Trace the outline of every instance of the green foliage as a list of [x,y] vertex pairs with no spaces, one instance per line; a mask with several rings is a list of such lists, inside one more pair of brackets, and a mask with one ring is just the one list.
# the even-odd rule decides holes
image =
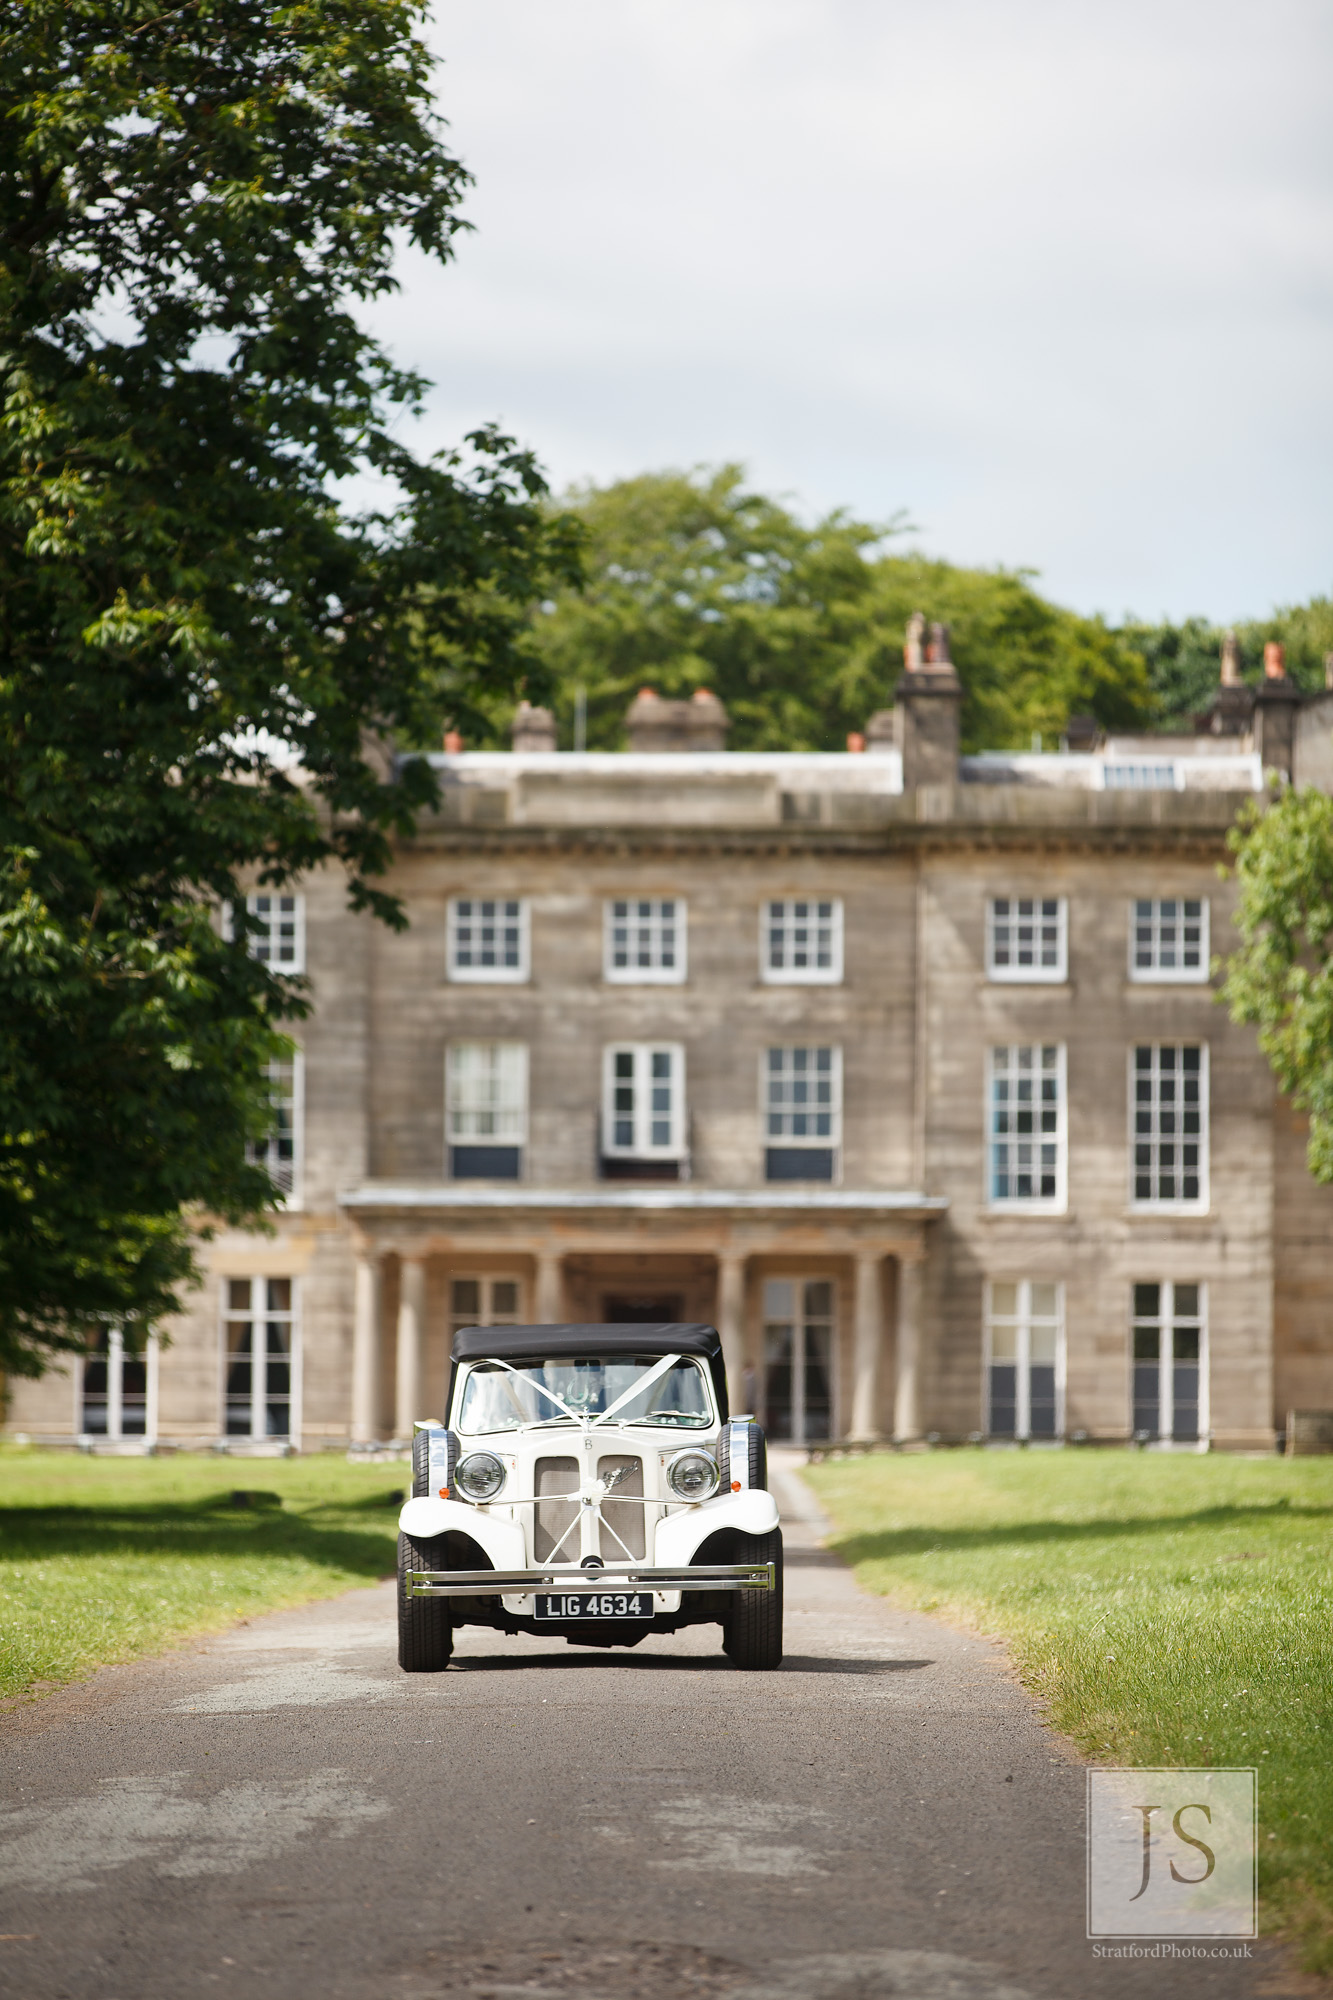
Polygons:
[[1264,807],[1249,805],[1227,837],[1236,859],[1239,900],[1234,920],[1243,941],[1228,961],[1222,995],[1235,1021],[1258,1025],[1260,1044],[1283,1091],[1310,1117],[1308,1164],[1317,1181],[1333,1179],[1333,797],[1309,787],[1282,793]]
[[[1186,724],[1211,701],[1219,679],[1223,629],[1195,616],[1178,624],[1129,621],[1119,629],[1122,638],[1143,656],[1159,721],[1174,726]],[[1235,626],[1243,681],[1256,685],[1262,678],[1264,646],[1270,639],[1284,643],[1288,676],[1306,693],[1324,689],[1326,656],[1333,651],[1333,600],[1316,596],[1308,605],[1280,607],[1268,618],[1241,622]]]
[[1248,1461],[1221,1454],[1198,1458],[1096,1449],[1055,1453],[959,1451],[825,1463],[807,1475],[837,1524],[833,1544],[867,1588],[1006,1638],[1025,1683],[1044,1700],[1051,1721],[1092,1758],[1128,1766],[1256,1767],[1259,1772],[1260,1876],[1263,1928],[1302,1938],[1310,1969],[1333,1971],[1333,1792],[1327,1784],[1333,1692],[1333,1598],[1327,1556],[1333,1508],[1333,1460]]
[[[303,1009],[298,988],[242,966],[246,942],[209,939],[200,906],[234,898],[244,873],[276,885],[329,859],[347,867],[353,903],[396,921],[399,909],[372,881],[435,787],[424,762],[393,770],[366,747],[382,735],[435,740],[445,716],[469,717],[479,693],[540,687],[540,667],[525,640],[528,601],[574,574],[575,544],[530,458],[493,431],[474,434],[466,452],[419,463],[393,434],[422,392],[357,325],[352,306],[389,290],[398,241],[447,257],[466,176],[443,145],[429,106],[429,61],[406,0],[196,0],[165,11],[151,0],[28,0],[0,29],[0,822],[5,1047],[0,1052],[0,1366],[30,1368],[92,1315],[161,1312],[190,1268],[179,1204],[239,1218],[272,1194],[243,1162],[277,1022]],[[377,476],[387,500],[378,515],[349,520],[329,494],[356,472]]]
[[[1053,749],[1072,712],[1095,711],[1105,723],[1126,726],[1145,719],[1151,704],[1141,657],[1097,620],[1082,618],[1043,601],[1023,574],[963,569],[923,557],[884,554],[883,542],[902,532],[899,523],[866,523],[838,511],[808,528],[777,501],[747,487],[738,467],[668,472],[578,489],[565,500],[587,529],[588,587],[556,594],[535,621],[535,642],[554,680],[561,742],[572,742],[575,689],[586,689],[589,748],[618,748],[625,709],[642,684],[675,698],[708,686],[726,702],[732,749],[841,749],[875,710],[889,705],[902,668],[903,629],[914,610],[951,625],[954,657],[966,692],[962,732],[965,748],[1029,747],[1034,731]],[[489,740],[502,741],[503,710],[496,705]]]

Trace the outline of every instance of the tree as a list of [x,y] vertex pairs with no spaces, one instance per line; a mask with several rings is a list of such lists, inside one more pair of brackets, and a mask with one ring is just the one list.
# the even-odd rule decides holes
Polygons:
[[[254,1219],[275,1192],[244,1152],[268,1121],[264,1072],[303,993],[248,956],[241,880],[278,885],[330,859],[346,867],[353,902],[397,923],[402,913],[374,880],[435,789],[424,762],[392,768],[370,748],[376,738],[435,739],[446,715],[468,723],[480,696],[542,688],[540,663],[526,639],[527,603],[576,577],[576,536],[550,508],[534,460],[494,431],[477,432],[464,451],[423,464],[393,434],[425,385],[396,366],[357,323],[355,305],[390,290],[397,242],[448,257],[467,178],[433,120],[415,0],[185,0],[26,0],[0,31],[0,752],[0,1366],[34,1371],[100,1316],[144,1321],[171,1309],[193,1269],[184,1214]],[[368,472],[389,496],[378,513],[352,518],[336,502],[337,482]],[[233,938],[213,920],[221,903],[240,905]]]
[[[707,685],[721,696],[731,713],[733,749],[839,749],[875,709],[890,703],[901,670],[904,627],[915,609],[949,623],[964,692],[963,735],[967,748],[1028,747],[1035,731],[1053,748],[1071,713],[1092,709],[1108,724],[1143,721],[1151,707],[1142,658],[1097,620],[1081,618],[1041,599],[1024,573],[969,570],[919,556],[885,553],[885,545],[904,531],[899,522],[867,523],[839,511],[808,527],[778,501],[748,487],[738,466],[649,474],[565,496],[588,533],[588,587],[555,595],[535,620],[535,642],[557,686],[557,714],[565,742],[569,742],[576,688],[586,692],[589,746],[609,748],[620,742],[623,711],[641,684],[678,697]],[[504,710],[494,706],[489,740],[502,741]]]
[[[1165,621],[1153,625],[1132,619],[1119,629],[1124,639],[1144,656],[1159,721],[1179,727],[1207,706],[1218,685],[1224,629],[1198,616],[1175,624]],[[1273,639],[1284,643],[1287,675],[1306,693],[1325,687],[1327,658],[1333,651],[1333,600],[1317,597],[1305,605],[1278,607],[1268,618],[1239,621],[1235,626],[1242,679],[1253,685],[1262,680],[1265,643]]]
[[1319,1182],[1333,1181],[1333,798],[1309,787],[1282,792],[1264,807],[1249,805],[1228,837],[1236,859],[1239,902],[1235,920],[1243,942],[1228,961],[1222,993],[1234,1021],[1258,1025],[1260,1043],[1281,1088],[1309,1118],[1308,1165]]

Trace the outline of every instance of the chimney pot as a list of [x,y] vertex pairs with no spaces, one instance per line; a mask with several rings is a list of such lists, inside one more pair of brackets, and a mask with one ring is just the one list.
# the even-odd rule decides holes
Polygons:
[[920,671],[924,663],[923,648],[923,637],[926,621],[923,613],[918,611],[911,615],[906,626],[904,649],[904,663],[906,672]]
[[1229,630],[1224,634],[1221,651],[1220,684],[1226,686],[1241,686],[1241,681],[1239,644],[1234,630]]
[[1285,679],[1285,650],[1283,644],[1277,641],[1265,642],[1264,653],[1264,672],[1267,679]]
[[443,748],[446,755],[457,755],[462,753],[464,749],[464,740],[461,734],[453,730],[449,730],[444,733],[443,740]]
[[864,754],[866,747],[866,739],[862,733],[852,732],[847,734],[846,745],[848,754]]

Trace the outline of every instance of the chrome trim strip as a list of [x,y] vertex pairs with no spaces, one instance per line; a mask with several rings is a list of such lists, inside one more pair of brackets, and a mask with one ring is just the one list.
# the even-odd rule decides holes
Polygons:
[[771,1562],[747,1565],[708,1565],[662,1568],[622,1564],[590,1569],[500,1571],[408,1572],[409,1595],[416,1597],[527,1596],[576,1589],[592,1592],[629,1583],[656,1591],[680,1591],[718,1589],[759,1589],[771,1591],[776,1588],[776,1565]]

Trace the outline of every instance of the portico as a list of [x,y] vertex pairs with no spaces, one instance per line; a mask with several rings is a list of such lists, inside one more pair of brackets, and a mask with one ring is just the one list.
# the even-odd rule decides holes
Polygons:
[[444,1394],[450,1329],[471,1319],[527,1322],[684,1319],[715,1323],[722,1337],[733,1409],[758,1409],[773,1434],[801,1440],[917,1436],[916,1376],[922,1268],[930,1223],[947,1208],[946,1200],[912,1191],[700,1188],[685,1184],[569,1190],[366,1184],[339,1197],[356,1257],[351,1430],[355,1442],[410,1435],[414,1418],[437,1413]]

